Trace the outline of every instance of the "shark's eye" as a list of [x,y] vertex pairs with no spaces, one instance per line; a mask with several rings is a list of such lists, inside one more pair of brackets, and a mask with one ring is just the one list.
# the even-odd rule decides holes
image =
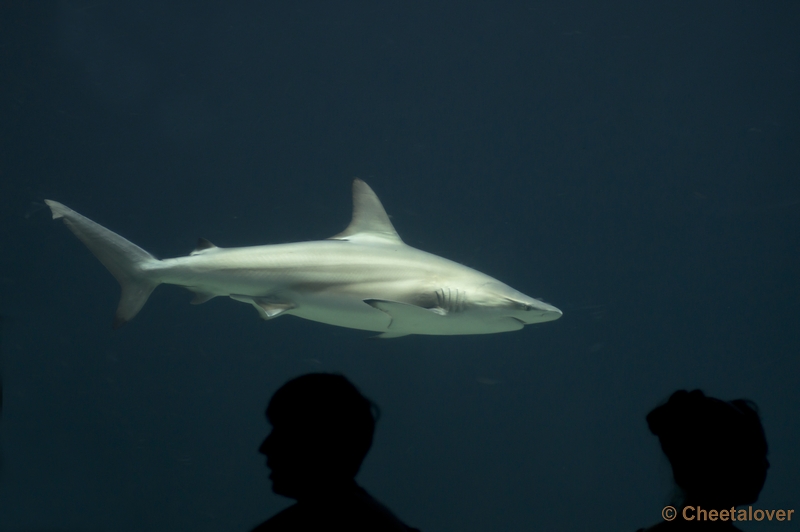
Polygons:
[[515,300],[508,298],[507,301],[511,303],[513,307],[515,307],[520,310],[527,311],[533,310],[534,307],[532,305],[516,300]]

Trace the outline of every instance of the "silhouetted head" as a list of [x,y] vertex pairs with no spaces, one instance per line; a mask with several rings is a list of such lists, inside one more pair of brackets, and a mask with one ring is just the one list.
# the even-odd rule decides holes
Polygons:
[[672,394],[667,403],[656,408],[648,414],[647,421],[651,432],[659,438],[663,450],[672,465],[675,482],[684,491],[686,504],[701,504],[709,508],[728,508],[755,502],[764,484],[769,463],[767,459],[767,443],[756,405],[745,399],[725,401],[705,396],[701,390],[690,391],[680,390]]
[[273,428],[258,450],[266,456],[274,492],[292,498],[299,499],[317,496],[353,480],[371,445],[376,421],[377,407],[360,393],[343,375],[315,373],[301,376],[288,382],[275,393],[266,409],[266,415]]

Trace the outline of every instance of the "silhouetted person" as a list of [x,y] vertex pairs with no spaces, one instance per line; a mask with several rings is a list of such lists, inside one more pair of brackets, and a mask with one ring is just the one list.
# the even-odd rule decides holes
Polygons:
[[674,520],[662,522],[645,530],[655,532],[694,530],[735,531],[742,510],[731,511],[742,505],[751,505],[756,501],[765,481],[768,467],[766,438],[755,403],[744,399],[725,401],[705,396],[701,390],[690,391],[681,390],[674,392],[667,402],[651,411],[646,418],[650,431],[658,437],[662,448],[672,467],[674,479],[683,494],[681,504],[676,505],[677,514]]
[[341,375],[316,373],[304,375],[289,381],[274,394],[266,410],[266,415],[273,428],[258,450],[267,457],[267,466],[271,471],[272,488],[275,493],[297,500],[296,504],[282,511],[255,528],[253,532],[292,531],[334,531],[407,532],[414,529],[407,526],[357,484],[354,479],[371,445],[376,421],[377,407],[360,393],[353,384]]

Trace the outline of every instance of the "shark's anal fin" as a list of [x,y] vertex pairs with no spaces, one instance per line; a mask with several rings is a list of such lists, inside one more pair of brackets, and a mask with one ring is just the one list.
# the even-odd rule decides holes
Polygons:
[[194,296],[190,303],[190,304],[197,305],[204,303],[217,296],[216,294],[199,291],[189,288],[194,294]]
[[269,320],[277,317],[292,309],[296,308],[296,304],[289,302],[279,302],[271,301],[265,298],[241,295],[231,294],[230,297],[237,301],[251,304],[255,307],[262,319]]

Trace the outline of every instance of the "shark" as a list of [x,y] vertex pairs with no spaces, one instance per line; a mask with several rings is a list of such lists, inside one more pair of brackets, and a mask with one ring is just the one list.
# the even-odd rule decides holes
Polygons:
[[526,325],[556,320],[563,315],[560,310],[540,300],[527,296],[496,279],[464,265],[407,245],[398,235],[377,195],[363,180],[355,179],[352,186],[353,208],[351,221],[345,230],[325,240],[229,248],[219,247],[202,238],[188,256],[158,259],[132,242],[56,201],[46,200],[54,219],[61,219],[120,283],[121,293],[113,324],[115,329],[134,318],[157,286],[167,284],[180,286],[194,292],[193,304],[201,304],[221,295],[251,305],[263,319],[270,320],[287,315],[341,327],[378,332],[381,339],[413,335],[464,335],[496,333],[519,330]]

